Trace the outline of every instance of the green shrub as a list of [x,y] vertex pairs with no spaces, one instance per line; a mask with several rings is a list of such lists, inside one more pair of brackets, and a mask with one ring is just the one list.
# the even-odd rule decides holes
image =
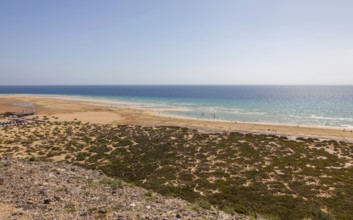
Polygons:
[[327,213],[321,210],[323,209],[316,207],[311,210],[311,219],[314,220],[333,220],[335,219],[333,215],[330,213],[329,212]]
[[197,201],[196,204],[197,206],[203,209],[211,209],[211,205],[210,204],[207,200],[201,199]]
[[112,178],[106,177],[105,177],[99,181],[100,184],[107,185],[113,187],[120,187],[122,186],[122,182],[120,180]]

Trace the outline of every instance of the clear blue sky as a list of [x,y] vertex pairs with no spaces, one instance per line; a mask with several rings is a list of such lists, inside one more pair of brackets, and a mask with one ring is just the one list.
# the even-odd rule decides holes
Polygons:
[[0,85],[37,84],[353,84],[353,0],[217,0],[157,0],[126,1],[74,0],[67,1],[35,0],[0,0]]

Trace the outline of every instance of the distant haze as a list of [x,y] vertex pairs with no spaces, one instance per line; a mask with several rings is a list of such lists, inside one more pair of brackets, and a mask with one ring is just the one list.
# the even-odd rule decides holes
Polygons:
[[130,1],[96,0],[55,1],[41,0],[30,1],[24,0],[0,0],[0,85],[107,84],[290,84],[353,84],[353,0],[347,0],[216,0],[173,0]]

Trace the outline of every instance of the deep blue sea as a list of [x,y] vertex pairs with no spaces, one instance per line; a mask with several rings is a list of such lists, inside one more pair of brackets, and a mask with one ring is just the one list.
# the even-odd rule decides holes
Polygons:
[[353,86],[211,86],[168,86],[122,86],[117,86],[0,86],[0,94],[30,94],[63,95],[79,97],[95,98],[113,101],[122,101],[137,106],[142,106],[148,108],[159,108],[170,109],[169,114],[205,119],[216,120],[224,120],[267,123],[299,124],[303,125],[318,126],[353,127]]

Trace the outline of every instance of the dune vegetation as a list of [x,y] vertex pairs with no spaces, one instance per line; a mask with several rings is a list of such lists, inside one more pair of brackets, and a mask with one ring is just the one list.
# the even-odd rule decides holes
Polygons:
[[177,127],[146,127],[126,125],[92,124],[73,121],[71,122],[51,122],[35,125],[0,128],[0,155],[38,160],[63,161],[89,168],[99,169],[111,176],[164,195],[179,197],[195,204],[195,209],[214,206],[229,213],[235,212],[256,215],[271,216],[270,219],[353,219],[353,159],[353,144],[331,140],[323,140],[298,138],[294,140],[272,135],[241,134],[236,132],[222,133],[203,133],[192,129]]

